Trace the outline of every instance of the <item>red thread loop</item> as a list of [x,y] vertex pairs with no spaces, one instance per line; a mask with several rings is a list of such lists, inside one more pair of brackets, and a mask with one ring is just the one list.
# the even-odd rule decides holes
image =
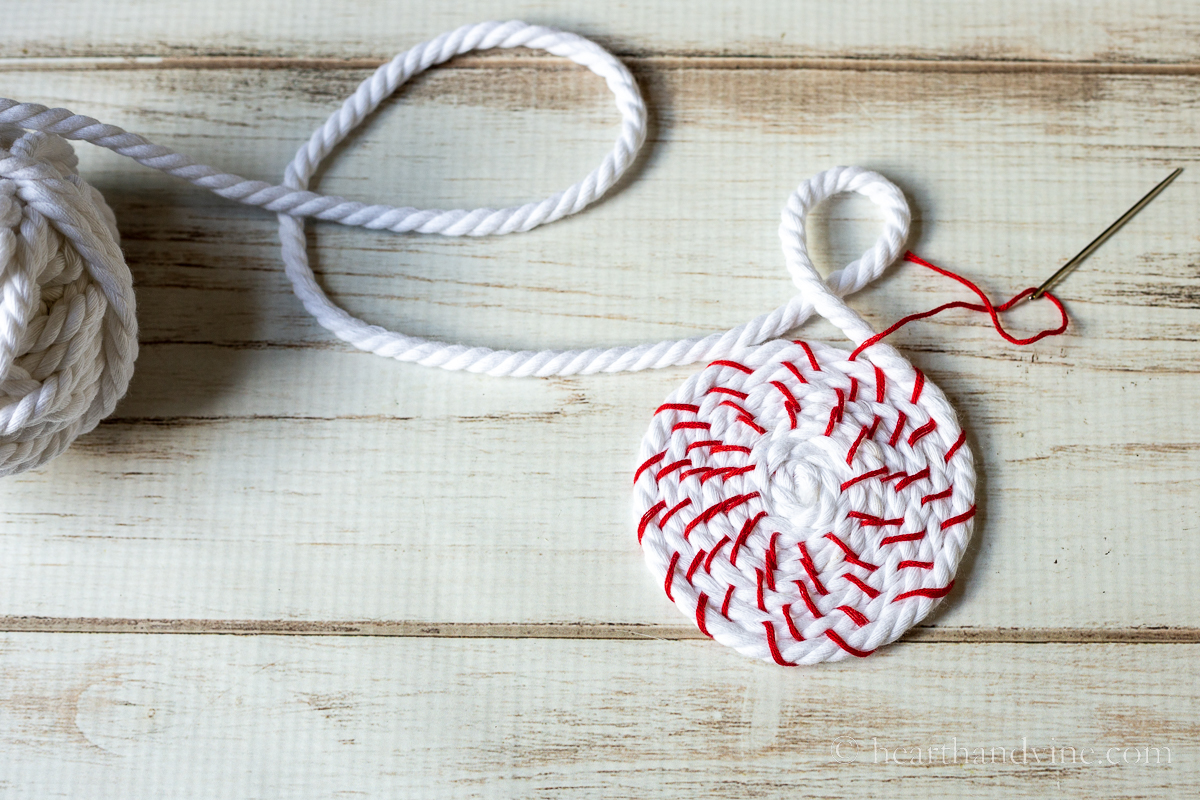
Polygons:
[[1061,301],[1051,293],[1045,292],[1043,296],[1049,299],[1061,315],[1061,324],[1056,328],[1046,329],[1028,338],[1017,338],[1008,333],[1000,322],[999,313],[1007,311],[1019,302],[1035,292],[1035,288],[1027,288],[999,306],[995,306],[978,286],[962,276],[923,260],[910,252],[905,252],[904,260],[926,267],[967,287],[981,300],[982,304],[954,301],[928,311],[906,316],[886,329],[863,342],[851,355],[851,360],[855,359],[860,353],[910,322],[931,317],[951,309],[961,308],[988,314],[994,327],[1001,337],[1014,345],[1025,346],[1050,336],[1062,335],[1068,326],[1068,315]]

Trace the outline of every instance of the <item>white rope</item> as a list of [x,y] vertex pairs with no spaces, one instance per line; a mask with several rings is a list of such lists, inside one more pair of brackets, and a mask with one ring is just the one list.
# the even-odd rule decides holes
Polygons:
[[[239,202],[278,212],[285,269],[300,300],[319,323],[355,347],[402,361],[500,376],[545,376],[644,370],[720,358],[788,332],[814,313],[813,296],[803,288],[819,276],[792,272],[801,292],[779,308],[731,330],[696,338],[586,350],[504,351],[408,336],[360,321],[327,298],[309,267],[302,220],[308,217],[379,230],[473,236],[524,231],[579,211],[608,191],[633,162],[646,134],[646,108],[631,74],[615,57],[587,39],[559,30],[517,22],[489,22],[461,27],[409,50],[375,71],[300,148],[279,185],[250,180],[207,165],[122,129],[66,110],[0,98],[0,280],[0,475],[43,464],[110,413],[127,388],[137,350],[132,282],[120,251],[113,213],[76,171],[77,161],[63,138],[90,142]],[[390,94],[414,75],[457,55],[482,48],[537,48],[579,63],[603,78],[614,95],[622,124],[613,150],[580,182],[543,200],[503,209],[422,209],[365,203],[307,191],[308,181],[323,159]],[[901,192],[877,174],[848,166],[819,175],[820,192],[859,191],[877,200],[885,212],[885,234],[863,257],[826,279],[831,292],[839,297],[862,288],[898,256],[908,231],[909,212]]]

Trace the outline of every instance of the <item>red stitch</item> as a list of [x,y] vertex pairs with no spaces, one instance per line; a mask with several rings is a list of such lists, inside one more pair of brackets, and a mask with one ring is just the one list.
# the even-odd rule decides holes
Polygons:
[[764,599],[764,574],[762,570],[756,568],[757,596],[757,602],[759,609],[765,612],[766,610]]
[[918,596],[936,599],[946,596],[952,589],[955,581],[951,581],[947,586],[938,588],[926,588],[918,589],[902,593],[896,596],[892,602],[896,602],[911,597]]
[[755,491],[750,493],[734,496],[725,501],[720,513],[726,513],[760,496],[759,492]]
[[741,400],[745,400],[748,396],[747,393],[721,386],[714,386],[707,391],[707,393],[718,393],[733,396]]
[[714,546],[707,556],[704,563],[704,568],[706,572],[710,572],[712,562],[718,551],[731,541],[728,536],[723,536],[721,540]]
[[881,422],[881,418],[877,415],[873,416],[873,420],[868,437],[869,438],[873,439],[876,433]]
[[855,609],[847,605],[837,606],[837,610],[841,611],[855,623],[859,628],[867,625],[870,621],[867,617]]
[[914,568],[929,570],[934,567],[934,562],[929,562],[910,560],[903,560],[898,565],[897,569]]
[[721,470],[724,474],[722,476],[723,483],[730,478],[753,471],[757,465],[751,464],[746,466],[737,468],[732,467]]
[[736,566],[736,560],[740,549],[759,522],[768,515],[766,511],[761,511],[754,517],[746,520],[740,532],[731,549],[730,560],[731,565]]
[[851,511],[847,513],[847,518],[856,519],[860,520],[860,527],[866,527],[871,526],[875,527],[890,526],[898,526],[904,523],[904,518],[888,519],[883,519],[879,517],[856,511]]
[[820,367],[808,343],[801,341],[794,342],[803,348],[814,371],[821,371]]
[[724,501],[723,506],[720,513],[727,513],[740,506],[760,496],[759,492],[755,491],[750,493],[735,496]]
[[896,427],[888,442],[889,447],[895,447],[901,435],[905,423],[907,419],[905,412],[900,411],[898,415],[898,419]]
[[667,521],[675,514],[683,508],[691,504],[691,498],[687,498],[669,510],[662,520],[658,524],[659,528],[661,529],[665,528]]
[[740,371],[746,374],[752,374],[754,370],[739,363],[728,360],[718,360],[709,364],[709,367],[719,366],[732,368]]
[[723,443],[719,440],[705,440],[703,441],[697,441],[688,444],[685,450],[685,454],[690,453],[692,449],[700,447],[718,446]]
[[[706,509],[691,521],[684,529],[684,536],[685,540],[689,537],[690,533],[697,525],[706,523],[719,514],[725,514],[743,504],[759,496],[758,491],[746,494],[738,495],[729,498]],[[760,512],[760,516],[765,516],[766,512]]]
[[740,405],[730,400],[726,400],[719,403],[717,407],[726,406],[733,408],[742,415],[753,418],[752,414]]
[[806,605],[809,611],[813,617],[818,619],[823,616],[812,599],[806,587],[802,582],[798,581],[793,581],[797,586]]
[[910,447],[922,438],[935,430],[937,426],[936,421],[931,418],[927,423],[913,431],[908,440]]
[[804,641],[804,637],[796,627],[790,613],[791,604],[784,604],[781,609],[783,616],[788,628],[789,634],[797,641]]
[[783,362],[783,366],[791,372],[793,376],[797,378],[800,383],[804,384],[808,383],[795,365],[790,362]]
[[656,482],[660,480],[664,476],[671,472],[682,468],[683,466],[692,464],[691,463],[690,459],[686,458],[672,463],[656,473],[655,478]]
[[778,381],[771,381],[771,385],[777,389],[785,397],[785,404],[793,404],[799,407],[799,403],[795,398],[788,388],[782,383]]
[[972,505],[967,511],[957,516],[944,521],[941,526],[941,530],[944,531],[948,528],[954,525],[965,522],[973,517],[976,512],[976,506]]
[[950,460],[961,447],[964,444],[966,437],[965,431],[962,431],[959,437],[952,447],[947,452],[944,459],[947,464]]
[[826,430],[823,435],[827,437],[830,436],[837,423],[838,413],[837,407],[836,406],[832,408]]
[[667,597],[673,602],[672,587],[675,571],[680,554],[676,550],[671,558],[665,578],[664,583],[664,587]]
[[852,377],[851,382],[848,399],[849,402],[856,402],[859,386],[857,378]]
[[879,366],[874,366],[876,382],[876,403],[883,403],[885,398],[885,376],[882,370]]
[[690,534],[698,525],[706,523],[719,513],[721,507],[725,501],[723,501],[704,510],[685,525],[683,533],[683,538],[688,541]]
[[840,389],[835,389],[838,402],[831,409],[829,421],[824,436],[830,436],[837,423],[841,421],[843,404],[845,399],[844,392]]
[[693,576],[700,563],[706,554],[704,550],[699,550],[696,554],[688,568],[685,577],[689,584],[691,584]]
[[894,487],[896,491],[901,491],[917,481],[930,478],[930,468],[927,466],[915,474],[908,475],[898,482]]
[[950,497],[953,493],[953,484],[945,490],[941,492],[924,496],[921,500],[921,505],[923,506],[930,502]]
[[883,538],[880,543],[880,546],[911,541],[919,541],[925,537],[926,531],[922,530],[921,532],[895,535]]
[[747,454],[751,454],[751,448],[745,446],[720,444],[720,445],[715,446],[709,451],[712,454],[727,452],[737,452]]
[[692,421],[676,423],[672,428],[672,433],[682,430],[692,429],[703,430],[709,430],[711,426],[708,422]]
[[[778,381],[772,381],[771,384],[784,395],[784,408],[788,415],[791,429],[795,429],[797,422],[796,414],[801,410],[801,406],[786,386],[782,383]],[[789,363],[787,366],[792,367]]]
[[681,474],[680,479],[681,481],[685,476],[699,472],[707,473],[701,477],[700,482],[703,486],[710,478],[720,476],[724,484],[728,479],[755,469],[755,465],[748,465],[744,467],[736,467],[732,466],[720,468],[701,467],[694,470],[690,470],[686,473]]
[[874,599],[878,597],[880,592],[853,575],[848,573],[841,576],[852,583],[870,597],[869,598]]
[[692,475],[709,471],[712,468],[701,466],[680,473],[679,480],[681,482]]
[[870,572],[874,572],[879,566],[862,561],[850,547],[832,532],[829,532],[823,537],[833,542],[843,551],[847,562],[866,569]]
[[885,466],[852,478],[840,485],[842,493],[852,486],[858,483],[871,478],[886,474],[888,470]]
[[650,508],[642,517],[639,523],[638,530],[638,541],[641,545],[645,530],[654,517],[666,506],[666,500],[661,500]]
[[868,657],[874,651],[866,651],[860,650],[849,645],[835,631],[830,629],[825,631],[825,635],[837,644],[840,648],[854,656],[862,658]]
[[734,590],[735,586],[730,585],[724,597],[721,610],[721,614],[728,619],[728,611]]
[[826,595],[829,593],[820,580],[815,565],[812,561],[804,542],[797,543],[801,553],[801,562],[809,577],[812,581],[819,594]]
[[656,415],[664,411],[681,411],[695,413],[699,413],[699,406],[691,404],[668,403],[660,406],[655,412]]
[[776,544],[781,533],[775,531],[771,536],[765,558],[765,576],[767,581],[767,585],[770,591],[775,592],[776,588],[774,578],[774,572],[777,567]]
[[858,448],[862,441],[868,436],[870,429],[868,425],[863,425],[856,439],[849,450],[846,460],[847,465],[851,465]]
[[769,648],[773,658],[778,665],[793,667],[798,665],[784,660],[780,652],[776,642],[775,630],[771,622],[767,621],[762,621],[766,631]]
[[696,608],[696,619],[697,625],[701,632],[712,639],[712,636],[707,629],[706,622],[706,609],[708,600],[708,596],[702,592],[699,596]]
[[764,435],[767,433],[766,429],[760,426],[749,418],[744,416],[738,418],[738,421],[745,423],[760,435]]
[[925,380],[923,373],[919,368],[914,368],[915,376],[915,381],[913,393],[911,399],[911,403],[916,404],[922,392],[924,386]]
[[666,455],[666,451],[663,451],[644,462],[635,473],[634,483],[636,484],[642,473],[664,459]]
[[908,477],[907,473],[903,471],[899,471],[889,475],[881,479],[881,483],[887,483],[898,478],[902,479]]

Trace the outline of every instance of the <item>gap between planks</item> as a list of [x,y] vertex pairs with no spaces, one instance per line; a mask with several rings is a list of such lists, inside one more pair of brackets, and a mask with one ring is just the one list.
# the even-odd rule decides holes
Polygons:
[[[317,636],[360,636],[428,638],[496,638],[628,640],[689,640],[706,638],[698,630],[666,625],[599,623],[435,623],[415,621],[326,621],[44,617],[43,616],[0,616],[0,633],[62,633]],[[1040,629],[918,626],[902,638],[908,642],[946,644],[985,643],[1036,644],[1200,644],[1200,628],[1178,628],[1156,627],[1103,629],[1044,628]]]
[[[1200,75],[1200,63],[1179,63],[940,58],[921,59],[895,58],[732,56],[627,56],[617,53],[618,58],[634,71],[715,70],[819,70],[842,71],[978,73],[1030,73],[1168,75],[1185,76]],[[199,56],[195,57],[0,57],[0,71],[151,70],[272,70],[289,69],[320,70],[375,69],[390,60],[385,58],[329,58],[230,56]],[[576,65],[549,55],[496,53],[459,56],[439,68],[478,69],[497,69],[527,67],[554,70],[578,69]]]

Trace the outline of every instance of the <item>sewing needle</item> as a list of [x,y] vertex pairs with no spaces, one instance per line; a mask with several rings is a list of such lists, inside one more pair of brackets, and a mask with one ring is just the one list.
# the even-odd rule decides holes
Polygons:
[[1097,237],[1066,263],[1030,295],[1030,299],[1039,299],[1051,288],[1064,278],[1161,192],[1182,172],[1182,168],[1177,168],[1136,203]]

